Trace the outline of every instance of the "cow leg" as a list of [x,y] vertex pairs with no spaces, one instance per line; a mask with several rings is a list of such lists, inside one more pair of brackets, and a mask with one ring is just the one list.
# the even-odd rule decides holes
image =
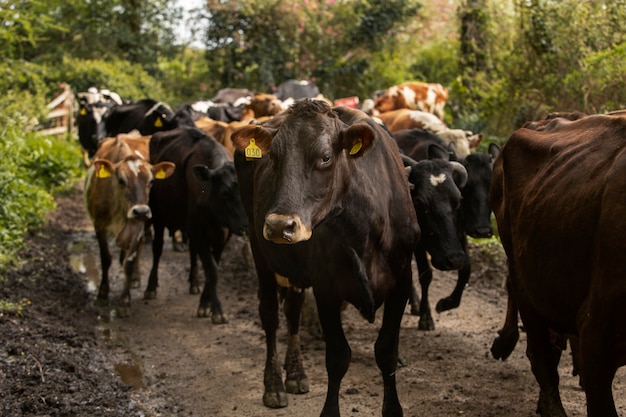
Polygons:
[[518,309],[516,301],[512,294],[508,278],[506,282],[508,292],[507,305],[507,311],[504,324],[501,330],[498,331],[498,335],[493,341],[491,349],[492,356],[496,359],[506,360],[510,355],[514,349],[519,338],[518,317]]
[[155,299],[157,295],[158,283],[158,267],[163,248],[164,240],[164,225],[154,223],[153,228],[154,232],[152,244],[152,249],[153,259],[152,266],[149,277],[148,284],[144,293],[144,299],[146,300]]
[[108,234],[104,231],[96,231],[96,237],[98,242],[100,254],[102,274],[101,277],[101,281],[97,297],[97,304],[104,305],[108,303],[108,297],[110,289],[109,281],[108,279],[109,271],[112,261],[111,253],[110,253],[108,245]]
[[[205,274],[205,281],[204,288],[200,297],[200,301],[197,313],[197,317],[208,317],[210,310],[211,316],[212,324],[225,324],[227,321],[223,313],[221,303],[217,294],[218,268],[216,260],[213,256],[211,247],[206,239],[191,239],[196,241],[196,246],[198,255],[202,263]],[[222,253],[219,243],[216,249],[218,253]]]
[[434,330],[435,326],[431,311],[428,294],[429,292],[429,287],[432,281],[432,269],[428,260],[426,252],[422,246],[418,244],[414,252],[418,270],[420,283],[422,294],[422,298],[419,307],[419,315],[420,317],[418,325],[418,330]]
[[284,312],[288,328],[288,343],[285,361],[285,367],[286,373],[285,386],[287,393],[300,394],[309,392],[309,388],[308,379],[304,370],[299,333],[301,313],[304,300],[304,290],[296,290],[291,286],[287,292],[284,303]]
[[[592,310],[582,323],[578,339],[578,352],[580,356],[580,370],[581,378],[584,382],[587,401],[587,412],[589,417],[618,417],[612,392],[612,384],[616,371],[614,352],[616,344],[612,340],[614,334],[619,334],[620,330],[615,328],[607,328],[607,324],[613,319]],[[594,317],[593,321],[587,317]]]
[[120,298],[119,303],[116,309],[118,317],[129,317],[130,315],[131,296],[130,294],[131,284],[133,272],[135,268],[135,263],[139,263],[139,259],[137,259],[137,252],[133,252],[132,255],[127,257],[124,262],[122,267],[124,274],[124,284],[122,292]]
[[188,247],[189,251],[190,263],[190,270],[188,279],[189,285],[189,293],[193,295],[200,294],[200,286],[198,278],[197,255],[197,250],[194,243],[190,238]]
[[320,417],[339,417],[339,396],[340,384],[348,369],[351,358],[351,350],[345,336],[341,323],[341,314],[342,300],[338,299],[333,299],[322,291],[316,291],[314,287],[314,291],[320,320],[326,344],[326,354],[325,359],[328,378],[327,393],[323,408]]
[[436,306],[436,311],[440,313],[441,312],[457,308],[459,307],[464,290],[468,284],[471,273],[471,262],[468,248],[467,237],[465,234],[460,241],[462,249],[465,255],[463,266],[458,271],[458,276],[456,285],[452,293],[448,296],[439,300]]
[[403,314],[407,301],[408,288],[411,278],[411,270],[409,266],[402,274],[409,275],[400,279],[392,290],[385,301],[383,318],[382,323],[375,346],[375,354],[377,364],[382,373],[384,388],[384,392],[382,413],[383,417],[403,417],[403,411],[398,396],[396,385],[396,372],[398,361],[398,351],[400,327]]
[[540,387],[539,399],[536,412],[542,417],[567,417],[562,404],[559,391],[559,384],[558,365],[561,354],[561,349],[552,343],[551,336],[549,329],[540,315],[535,312],[531,306],[525,305],[521,300],[519,305],[521,318],[527,333],[527,355],[531,364],[531,369]]

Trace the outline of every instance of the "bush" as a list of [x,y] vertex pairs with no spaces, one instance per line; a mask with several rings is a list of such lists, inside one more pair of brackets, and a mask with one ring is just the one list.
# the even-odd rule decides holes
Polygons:
[[0,272],[15,263],[18,250],[24,247],[24,238],[26,231],[44,226],[48,213],[55,208],[53,193],[62,191],[71,185],[82,175],[80,151],[76,143],[69,142],[39,135],[35,133],[24,133],[24,129],[17,126],[10,126],[0,133],[0,224]]

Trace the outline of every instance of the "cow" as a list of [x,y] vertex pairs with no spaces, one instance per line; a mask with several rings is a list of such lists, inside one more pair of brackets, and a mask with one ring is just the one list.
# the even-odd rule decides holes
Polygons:
[[243,235],[247,228],[248,219],[241,201],[232,154],[212,138],[197,128],[181,127],[168,131],[155,133],[150,142],[150,159],[154,162],[170,161],[177,166],[175,173],[167,179],[153,185],[150,194],[150,205],[153,215],[154,239],[152,244],[153,262],[144,299],[156,298],[158,283],[158,267],[163,245],[163,234],[165,227],[171,231],[180,230],[188,236],[190,260],[189,285],[190,294],[199,294],[199,283],[197,275],[197,257],[201,260],[206,277],[197,312],[198,317],[211,317],[213,324],[226,323],[217,291],[217,268],[223,249],[232,234]]
[[76,117],[76,122],[79,142],[89,158],[92,158],[96,152],[102,140],[107,136],[104,121],[104,119],[110,110],[115,106],[123,104],[119,95],[108,90],[98,90],[94,87],[90,87],[87,92],[81,92],[76,94],[78,106],[78,111]]
[[[402,409],[397,396],[395,372],[398,359],[399,328],[411,285],[411,257],[420,233],[399,151],[393,140],[383,128],[362,112],[344,107],[333,108],[323,101],[304,99],[296,101],[289,109],[260,125],[246,125],[231,135],[236,147],[235,160],[242,196],[250,221],[249,236],[259,282],[259,313],[266,337],[267,355],[264,376],[264,405],[274,408],[285,407],[288,402],[286,393],[308,393],[308,380],[303,368],[299,337],[299,321],[305,287],[313,288],[326,345],[327,393],[321,416],[339,416],[338,396],[340,384],[350,364],[350,350],[341,325],[341,311],[344,301],[353,304],[367,321],[373,322],[378,308],[384,303],[384,315],[375,347],[376,361],[382,373],[384,387],[383,416],[402,416]],[[286,358],[286,382],[282,381],[282,365],[276,350],[276,334],[278,326],[277,276],[283,277],[280,281],[289,286],[285,300],[285,311],[289,334]]]
[[288,99],[298,100],[304,98],[314,98],[320,94],[319,88],[312,81],[291,79],[279,84],[279,86],[275,88],[274,94],[279,100],[284,101]]
[[611,386],[617,369],[626,364],[626,325],[623,319],[626,315],[626,292],[623,236],[626,232],[624,216],[626,118],[619,114],[591,115],[572,119],[560,117],[516,130],[509,138],[495,163],[490,195],[502,244],[507,255],[509,304],[505,326],[491,348],[494,357],[504,359],[511,353],[517,340],[510,327],[517,327],[517,309],[527,335],[527,355],[540,389],[537,411],[541,416],[566,416],[560,399],[558,365],[562,349],[553,344],[553,333],[573,336],[570,340],[586,395],[588,416],[617,417]]
[[460,129],[451,129],[444,124],[438,117],[430,113],[418,110],[402,109],[398,109],[378,114],[373,117],[381,120],[391,132],[396,132],[402,130],[417,128],[427,130],[436,134],[448,143],[454,143],[457,155],[462,158],[478,148],[482,140],[483,134],[475,134],[471,131]]
[[130,286],[139,283],[139,256],[141,251],[145,222],[152,216],[148,203],[149,191],[153,181],[165,179],[171,175],[176,165],[170,162],[163,162],[152,165],[148,162],[148,144],[150,137],[121,134],[113,138],[108,138],[104,140],[96,153],[86,176],[84,194],[87,212],[93,224],[100,251],[102,274],[97,299],[104,303],[108,299],[109,291],[108,271],[111,265],[111,256],[108,244],[108,238],[111,234],[121,251],[120,258],[124,274],[124,285],[117,310],[119,316],[126,317],[130,315]]
[[136,129],[143,135],[150,135],[159,131],[169,130],[181,126],[195,126],[192,117],[187,108],[184,107],[175,112],[166,104],[153,99],[143,99],[138,101],[117,106],[110,111],[105,119],[105,127],[107,136],[114,136],[120,133],[126,133]]
[[242,99],[247,99],[253,96],[254,92],[248,89],[244,88],[223,88],[218,91],[214,97],[209,100],[215,103],[229,103],[233,104]]
[[374,99],[374,108],[377,112],[382,113],[403,108],[428,112],[436,115],[439,119],[443,120],[444,116],[444,108],[448,98],[448,90],[440,84],[435,83],[413,82],[407,82],[401,84],[395,85],[388,88]]
[[283,111],[285,108],[280,100],[273,94],[260,93],[251,98],[249,103],[245,104],[245,109],[251,113],[241,118],[243,119],[250,118],[256,118],[273,116]]
[[[491,223],[491,210],[488,199],[493,163],[501,148],[493,142],[484,153],[473,152],[464,158],[458,158],[452,146],[452,160],[457,160],[465,167],[467,174],[467,181],[460,189],[462,197],[460,209],[458,213],[456,229],[458,238],[465,256],[462,265],[458,270],[457,282],[453,291],[450,295],[439,300],[436,306],[436,311],[440,312],[457,308],[460,304],[463,292],[469,280],[471,273],[471,261],[468,248],[467,236],[478,238],[484,238],[493,236],[493,229]],[[425,151],[431,143],[446,147],[445,141],[430,132],[419,129],[409,129],[393,133],[400,149],[408,156],[416,160],[426,159]],[[428,290],[432,275],[429,263],[423,261],[418,263],[420,271],[420,282],[422,289],[422,300],[421,304],[414,288],[410,300],[412,314],[421,316],[418,325],[418,330],[433,330],[435,326],[432,317],[428,300]]]

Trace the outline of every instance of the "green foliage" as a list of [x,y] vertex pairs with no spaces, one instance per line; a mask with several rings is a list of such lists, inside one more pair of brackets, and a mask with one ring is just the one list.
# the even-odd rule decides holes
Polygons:
[[23,127],[15,125],[0,131],[0,202],[0,271],[14,262],[17,251],[23,247],[26,230],[37,228],[44,225],[46,216],[55,206],[53,192],[57,192],[74,183],[82,174],[80,153],[76,143],[41,136],[35,133],[24,133]]

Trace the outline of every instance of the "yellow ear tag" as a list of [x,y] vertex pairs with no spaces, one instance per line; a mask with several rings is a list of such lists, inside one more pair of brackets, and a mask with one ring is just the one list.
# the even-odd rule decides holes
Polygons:
[[155,176],[156,179],[164,179],[166,178],[166,174],[164,170],[162,169],[160,169],[160,170],[156,172],[154,176]]
[[154,123],[154,126],[157,127],[162,127],[163,125],[162,121],[160,117],[157,117],[157,118]]
[[254,138],[250,138],[250,143],[245,149],[245,155],[247,160],[258,159],[262,158],[262,153],[261,149],[257,146],[256,145],[255,140]]
[[81,115],[85,115],[87,114],[87,110],[85,108],[81,108],[80,113]]
[[354,155],[360,151],[362,147],[362,141],[359,139],[353,146],[349,152],[349,155]]
[[99,178],[107,178],[111,176],[111,174],[109,170],[104,166],[106,165],[101,165],[99,170],[96,173],[96,177]]

